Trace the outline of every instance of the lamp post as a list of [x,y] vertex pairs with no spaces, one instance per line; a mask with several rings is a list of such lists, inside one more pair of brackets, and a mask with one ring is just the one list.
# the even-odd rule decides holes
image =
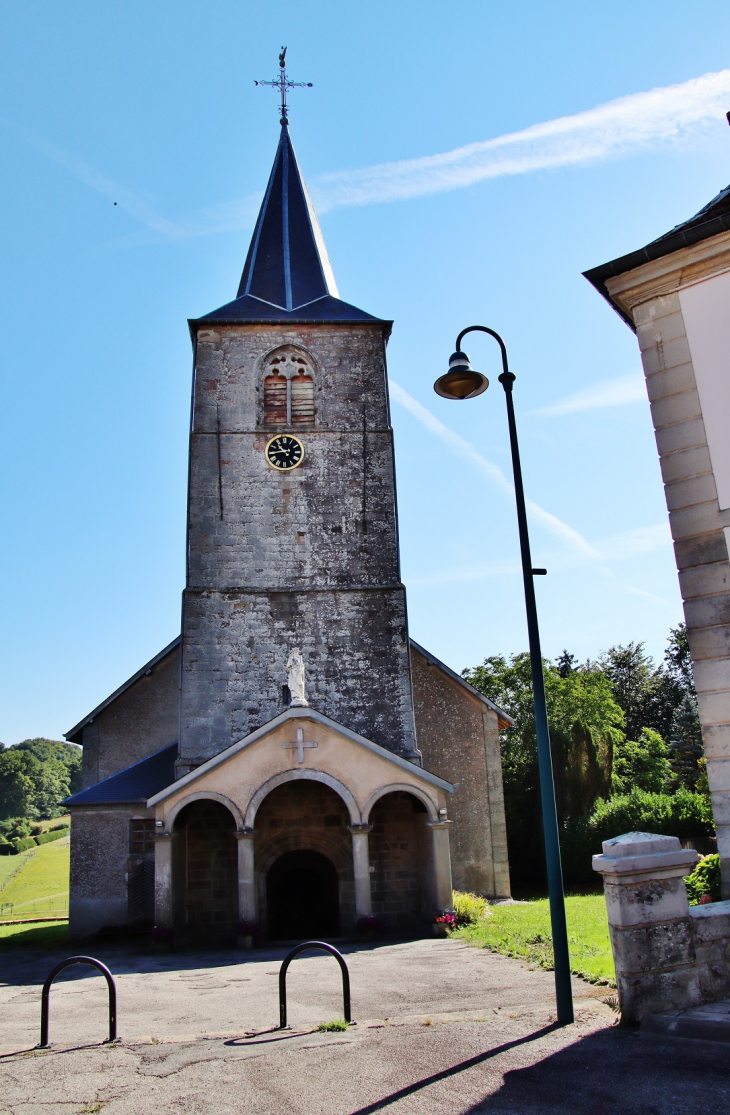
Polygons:
[[498,379],[505,390],[516,501],[530,654],[546,860],[553,947],[558,1023],[568,1024],[574,1021],[570,967],[556,804],[537,612],[533,576],[546,574],[546,570],[533,568],[532,564],[512,391],[515,376],[509,371],[506,348],[502,339],[494,330],[483,326],[471,326],[461,332],[456,339],[456,351],[450,359],[448,372],[439,378],[434,385],[435,392],[443,398],[461,400],[476,397],[487,389],[489,382],[486,377],[472,368],[468,356],[460,349],[465,334],[475,331],[488,333],[500,346],[503,370]]

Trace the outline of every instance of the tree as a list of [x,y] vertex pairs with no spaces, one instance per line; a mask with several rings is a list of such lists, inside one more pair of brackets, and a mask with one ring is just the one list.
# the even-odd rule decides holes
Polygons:
[[23,817],[35,820],[50,818],[60,814],[59,802],[69,794],[70,780],[69,769],[66,764],[55,759],[40,760],[28,750],[12,747],[0,754],[0,819]]
[[[599,670],[591,666],[572,668],[563,677],[557,667],[545,661],[543,665],[558,809],[561,821],[590,809],[598,796],[609,796],[613,749],[622,736],[623,714],[613,698],[610,684]],[[487,658],[481,666],[463,672],[465,678],[512,717],[516,724],[502,733],[501,744],[508,837],[513,874],[517,885],[533,885],[540,882],[544,863],[541,847],[541,809],[530,661],[529,654],[517,654],[508,660],[500,655]]]
[[82,748],[65,742],[42,738],[26,739],[15,746],[16,750],[30,751],[38,759],[44,762],[50,759],[62,762],[68,767],[71,794],[75,793],[82,788]]
[[614,754],[613,791],[622,794],[638,790],[654,793],[661,793],[669,788],[672,781],[673,771],[668,756],[668,749],[661,736],[650,728],[643,728],[637,741],[625,739],[619,743]]
[[699,765],[703,754],[702,735],[697,705],[692,695],[688,691],[684,696],[681,703],[675,710],[672,721],[670,734],[669,753],[671,765],[679,780],[690,789],[695,789],[704,769]]

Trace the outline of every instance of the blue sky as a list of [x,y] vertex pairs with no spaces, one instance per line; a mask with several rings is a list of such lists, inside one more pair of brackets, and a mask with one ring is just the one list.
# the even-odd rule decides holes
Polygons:
[[449,404],[431,391],[461,327],[483,322],[504,335],[513,369],[535,562],[550,569],[537,586],[544,650],[592,657],[611,644],[641,638],[657,657],[681,609],[657,459],[635,337],[581,276],[583,270],[641,246],[696,211],[730,180],[729,7],[721,3],[619,0],[611,5],[371,0],[370,4],[129,0],[123,5],[35,0],[4,8],[0,21],[5,49],[0,117],[4,172],[0,185],[2,244],[2,527],[3,635],[0,653],[0,740],[62,734],[178,633],[184,570],[185,490],[191,354],[186,322],[233,297],[278,137],[276,95],[252,82],[276,76],[278,49],[286,42],[291,77],[314,85],[291,95],[292,138],[318,210],[342,298],[396,322],[390,348],[403,568],[412,635],[456,669],[527,646],[504,408],[494,345],[469,337],[468,352],[494,384],[477,402]]

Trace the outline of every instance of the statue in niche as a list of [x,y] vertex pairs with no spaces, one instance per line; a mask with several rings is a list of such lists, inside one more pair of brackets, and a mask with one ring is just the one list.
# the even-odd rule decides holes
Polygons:
[[286,666],[288,673],[288,685],[291,697],[291,706],[298,707],[308,707],[308,702],[305,695],[305,671],[304,662],[299,647],[294,647],[290,654]]

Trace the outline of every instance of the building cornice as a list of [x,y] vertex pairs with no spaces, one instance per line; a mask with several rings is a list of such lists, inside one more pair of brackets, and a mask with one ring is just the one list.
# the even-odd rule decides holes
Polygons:
[[730,270],[730,231],[716,236],[644,264],[632,270],[605,280],[605,287],[612,302],[619,311],[633,320],[634,310],[638,305],[669,294]]

